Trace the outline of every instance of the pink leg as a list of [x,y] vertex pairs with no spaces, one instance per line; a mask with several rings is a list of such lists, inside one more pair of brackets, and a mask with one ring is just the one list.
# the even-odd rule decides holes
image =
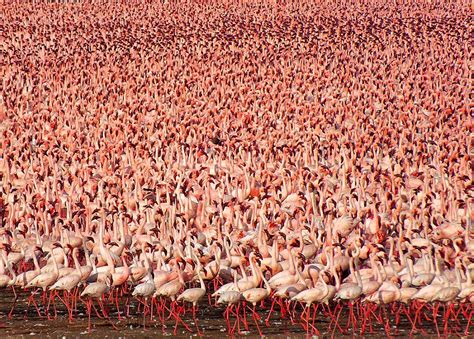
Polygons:
[[228,332],[228,334],[231,334],[232,332],[232,330],[230,326],[229,314],[230,310],[232,307],[232,305],[228,305],[225,310],[224,313],[224,319],[225,319]]
[[8,315],[8,319],[12,319],[14,309],[16,305],[16,303],[18,299],[17,292],[16,294],[15,288],[16,287],[12,286],[12,290],[14,294],[14,299],[13,304]]
[[[338,322],[340,315],[342,311],[342,306],[339,304],[336,306],[339,307],[339,312],[337,314],[336,318],[333,318],[335,324],[334,329],[332,335],[332,337],[334,337],[335,331],[337,326],[341,332],[341,333],[343,332],[341,327],[340,327]],[[332,324],[332,321],[331,322]],[[331,324],[330,325],[331,327]]]
[[277,299],[275,297],[272,301],[270,310],[268,315],[265,320],[267,326],[269,325],[269,321],[273,311],[275,303]]
[[92,299],[89,299],[87,302],[86,307],[87,305],[88,321],[88,332],[92,331],[91,330],[91,313],[92,303]]
[[385,329],[387,337],[391,338],[390,325],[390,319],[388,313],[387,315],[386,305],[383,305],[383,309],[385,321]]
[[119,322],[120,321],[122,320],[120,308],[119,304],[118,297],[119,290],[117,288],[116,290],[116,295],[114,299],[118,317]]
[[112,327],[116,330],[117,330],[117,328],[114,323],[113,323],[109,317],[107,312],[106,311],[105,307],[101,298],[98,298],[99,308],[100,306],[101,311],[104,316],[109,322]]
[[472,317],[474,313],[474,310],[472,310],[469,314],[469,316],[467,318],[468,320],[466,328],[464,332],[465,335],[468,336],[470,335],[470,325]]
[[246,314],[246,309],[247,307],[245,301],[243,304],[243,309],[244,319],[243,323],[244,321],[244,326],[246,331],[248,331],[248,324]]
[[[186,323],[184,323],[182,319],[174,311],[169,309],[165,304],[163,304],[163,308],[169,311],[171,315],[172,316],[174,317],[176,321],[175,327],[175,331],[177,334],[177,326],[178,322],[181,322],[186,329],[187,331],[192,332],[192,331]],[[173,301],[172,305],[174,303]],[[173,306],[172,309],[174,308]]]
[[320,332],[319,331],[315,326],[315,321],[317,316],[317,312],[319,305],[317,304],[315,305],[313,305],[314,310],[313,312],[312,323],[311,325],[313,330],[311,334],[316,333],[317,336],[320,336]]
[[260,316],[256,313],[255,307],[256,307],[254,304],[252,311],[253,314],[252,315],[254,319],[256,326],[260,336],[264,335],[262,333],[259,325],[258,322],[260,320]]
[[198,321],[196,317],[196,306],[194,303],[192,306],[192,312],[193,320],[195,324],[198,336],[202,336],[202,334],[199,327]]

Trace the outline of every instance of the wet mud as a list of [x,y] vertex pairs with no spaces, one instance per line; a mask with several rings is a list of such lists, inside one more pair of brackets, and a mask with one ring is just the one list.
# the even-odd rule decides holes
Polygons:
[[[31,337],[54,338],[87,336],[91,338],[153,338],[172,337],[187,338],[197,336],[197,326],[203,337],[215,338],[230,335],[236,337],[259,337],[258,330],[252,317],[251,309],[247,309],[248,331],[240,320],[241,333],[237,333],[237,324],[235,315],[231,315],[229,324],[224,317],[225,307],[210,306],[204,301],[196,312],[197,324],[193,320],[191,309],[189,307],[184,314],[180,314],[181,319],[177,326],[174,318],[166,319],[163,324],[156,315],[151,322],[148,314],[144,328],[143,321],[143,308],[137,299],[128,298],[129,315],[119,320],[114,302],[104,302],[109,319],[98,317],[92,310],[90,333],[88,329],[88,318],[85,304],[79,299],[73,321],[69,322],[67,309],[58,298],[55,299],[56,315],[54,319],[54,308],[52,303],[49,310],[51,320],[47,319],[40,293],[35,298],[42,317],[41,319],[32,303],[28,308],[28,293],[22,292],[18,294],[18,298],[11,318],[7,316],[13,306],[14,296],[11,290],[4,290],[0,295],[0,338],[22,338]],[[267,303],[257,309],[262,321],[258,322],[262,335],[274,338],[303,338],[318,334],[324,337],[362,337],[360,331],[364,316],[356,313],[357,331],[353,330],[353,324],[348,322],[349,314],[348,308],[344,304],[336,327],[324,310],[318,309],[313,325],[319,333],[305,329],[305,321],[300,318],[302,308],[296,306],[293,324],[287,314],[283,319],[277,305],[267,325],[265,320],[269,313],[271,304]],[[374,338],[390,335],[403,337],[410,336],[422,338],[438,336],[436,327],[430,318],[432,312],[428,311],[422,315],[422,324],[412,331],[412,325],[408,318],[402,314],[396,324],[394,308],[388,307],[383,311],[376,310],[371,318],[372,328],[367,327],[363,337]],[[450,318],[447,336],[465,336],[467,320],[460,311],[456,320]],[[438,317],[438,331],[443,335],[443,319],[441,311]],[[122,297],[120,305],[122,314],[128,299]],[[382,314],[381,323],[376,321],[375,315]],[[473,332],[474,324],[467,329],[470,336]],[[229,334],[229,327],[235,326],[235,332]],[[100,309],[96,302],[95,304],[100,314]],[[337,305],[331,305],[333,311]],[[348,323],[350,329],[345,330]]]

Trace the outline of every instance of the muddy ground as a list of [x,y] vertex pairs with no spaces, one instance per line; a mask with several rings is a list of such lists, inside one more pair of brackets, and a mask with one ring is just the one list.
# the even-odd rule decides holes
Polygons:
[[[186,314],[181,316],[183,321],[194,332],[190,333],[180,322],[177,328],[177,336],[174,335],[175,319],[166,320],[164,325],[155,317],[154,321],[147,320],[145,329],[143,325],[142,312],[136,308],[140,302],[130,298],[130,318],[118,321],[116,310],[112,303],[106,305],[111,320],[97,318],[92,310],[92,330],[88,332],[88,320],[85,305],[79,300],[78,305],[78,310],[71,324],[68,320],[68,314],[63,304],[57,298],[57,318],[50,320],[46,318],[40,318],[33,306],[27,307],[29,294],[20,293],[11,320],[7,317],[13,303],[14,297],[11,290],[3,290],[0,295],[0,337],[18,338],[35,337],[50,338],[87,336],[91,338],[142,338],[173,337],[188,338],[197,335],[196,325],[193,320],[190,309]],[[203,336],[213,338],[222,337],[229,334],[223,314],[226,308],[210,306],[206,303],[202,303],[197,313],[198,324]],[[307,332],[303,327],[302,323],[292,324],[288,318],[282,320],[281,315],[275,312],[267,326],[263,320],[259,325],[263,335],[275,338],[307,338]],[[390,335],[403,336],[413,335],[420,338],[437,337],[437,330],[433,323],[425,319],[420,331],[412,332],[412,325],[406,316],[401,316],[399,324],[395,325],[394,317],[390,317]],[[342,334],[338,327],[330,326],[330,317],[324,317],[323,313],[319,311],[314,325],[324,337],[333,337],[352,336],[352,330]],[[454,321],[449,322],[450,335],[463,336],[468,322],[461,314],[458,318],[459,324]],[[247,314],[249,328],[246,332],[241,323],[242,331],[241,335],[234,332],[234,336],[258,337],[258,332],[249,310]],[[387,335],[385,327],[373,321],[373,333],[366,333],[364,337],[382,337]],[[341,328],[345,328],[348,317],[347,307],[343,307],[339,321]],[[264,309],[260,309],[259,314],[264,320],[268,314],[270,305],[266,304]],[[439,331],[443,335],[443,320],[441,314],[438,318]],[[41,312],[45,311],[41,303],[41,296],[37,294],[36,298]],[[469,329],[471,336],[474,332],[474,324]],[[231,325],[235,325],[235,316],[231,321]]]

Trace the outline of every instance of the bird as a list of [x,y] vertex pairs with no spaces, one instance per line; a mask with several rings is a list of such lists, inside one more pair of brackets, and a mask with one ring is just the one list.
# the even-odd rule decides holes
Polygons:
[[[248,289],[242,292],[242,296],[247,302],[251,303],[253,307],[252,310],[252,314],[256,325],[260,335],[262,335],[258,322],[259,317],[256,311],[256,307],[257,303],[265,299],[270,296],[272,290],[269,283],[263,274],[261,269],[258,267],[258,274],[260,274],[261,278],[264,282],[265,288],[259,288],[259,287]],[[252,264],[256,266],[255,258],[255,254],[251,253],[249,257]]]
[[[38,275],[29,282],[27,284],[25,287],[27,289],[33,287],[35,287],[42,288],[44,293],[46,293],[47,288],[52,285],[56,282],[59,276],[59,271],[55,256],[53,254],[52,256],[53,266],[53,270]],[[61,245],[60,244],[56,244],[54,248],[61,247]]]
[[105,273],[105,282],[95,282],[87,285],[79,296],[88,298],[86,303],[88,316],[88,330],[90,333],[91,327],[91,311],[93,299],[97,300],[101,309],[103,315],[108,319],[108,316],[105,311],[103,304],[101,300],[102,296],[110,291],[112,281],[112,276],[110,272]]
[[[197,329],[198,335],[200,334],[197,318],[196,320],[196,308],[198,303],[206,294],[206,287],[202,278],[201,269],[205,270],[205,268],[200,267],[200,264],[199,264],[197,273],[200,284],[200,287],[193,288],[189,288],[185,290],[177,297],[177,301],[183,301],[187,302],[192,303],[192,313],[193,319]],[[198,263],[200,262],[197,260]]]
[[[144,303],[143,318],[143,323],[145,328],[146,322],[146,317],[148,310],[149,312],[149,307],[147,302],[148,298],[152,297],[156,290],[152,271],[149,271],[143,282],[135,286],[131,296],[144,298],[143,305]],[[152,301],[150,310],[151,318],[153,315],[153,303]]]

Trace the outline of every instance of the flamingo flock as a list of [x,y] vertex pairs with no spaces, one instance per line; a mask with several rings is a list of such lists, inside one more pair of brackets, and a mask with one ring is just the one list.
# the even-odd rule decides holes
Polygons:
[[1,317],[17,318],[35,315],[54,321],[65,309],[70,323],[87,312],[89,331],[93,330],[92,318],[102,318],[119,331],[121,322],[140,315],[143,327],[174,323],[174,334],[179,330],[205,335],[200,322],[213,307],[223,313],[228,334],[256,331],[262,336],[272,321],[283,318],[309,335],[345,333],[360,334],[383,331],[390,337],[403,322],[411,333],[424,333],[473,335],[474,253],[472,150],[472,105],[469,101],[471,8],[465,1],[308,1],[167,1],[117,2],[3,2],[0,6],[2,34],[0,105],[0,293],[14,292],[10,310],[0,305]]

